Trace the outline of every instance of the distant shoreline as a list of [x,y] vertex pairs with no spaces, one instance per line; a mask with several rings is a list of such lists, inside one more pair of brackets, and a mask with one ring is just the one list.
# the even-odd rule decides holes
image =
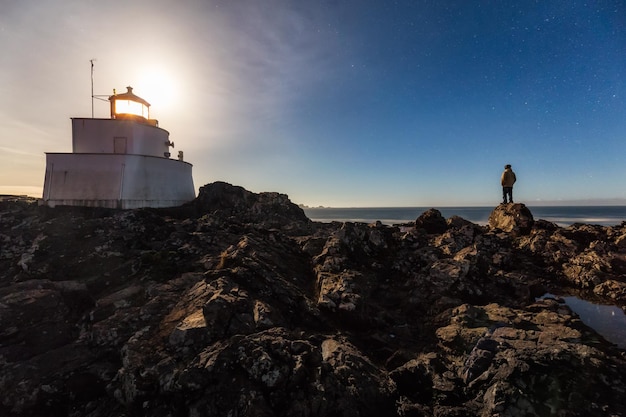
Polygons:
[[18,195],[4,194],[0,194],[0,201],[15,201],[36,202],[39,198],[26,195]]
[[[448,206],[431,205],[425,206],[314,206],[310,206],[299,204],[299,207],[305,210],[332,209],[416,209],[430,208],[441,209],[470,208],[494,208],[501,203],[497,202],[492,205],[470,205]],[[626,200],[619,200],[619,202],[609,203],[600,203],[586,202],[586,199],[582,202],[574,201],[570,202],[539,202],[529,203],[521,201],[520,202],[529,208],[538,207],[626,207]]]

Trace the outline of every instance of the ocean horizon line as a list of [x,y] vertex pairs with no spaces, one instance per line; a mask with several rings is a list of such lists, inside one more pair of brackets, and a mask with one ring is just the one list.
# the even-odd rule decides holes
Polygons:
[[[428,205],[392,206],[393,205],[378,206],[310,206],[302,204],[298,204],[298,206],[304,209],[412,209],[416,208],[420,209],[425,208],[443,208],[447,209],[462,208],[483,208],[496,207],[503,203],[499,203],[491,205],[486,204],[478,205]],[[519,202],[530,208],[535,207],[626,207],[626,200],[624,200],[619,203],[609,204],[603,204],[599,203],[595,204],[590,203],[584,204],[566,204],[562,203],[558,204],[546,203],[529,203]]]
[[[446,218],[457,216],[478,224],[484,225],[488,223],[489,216],[497,206],[488,206],[423,207],[364,207],[342,208],[321,207],[315,208],[302,208],[307,217],[314,221],[323,222],[357,222],[372,223],[378,221],[390,225],[414,222],[420,215],[430,209],[436,209]],[[560,226],[566,226],[576,223],[594,224],[605,226],[616,226],[626,220],[626,205],[595,205],[579,206],[562,205],[560,206],[527,206],[536,221],[540,219],[552,222]]]

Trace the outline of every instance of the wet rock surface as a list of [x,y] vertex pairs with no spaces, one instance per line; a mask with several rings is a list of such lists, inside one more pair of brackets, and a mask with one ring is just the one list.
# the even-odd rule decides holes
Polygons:
[[546,293],[569,294],[626,307],[626,225],[606,227],[577,224],[564,228],[535,218],[522,203],[496,207],[487,226],[479,226],[457,217],[446,219],[432,209],[410,224],[393,227],[379,223],[313,223],[284,194],[255,193],[224,183],[204,185],[195,201],[181,208],[121,211],[83,208],[41,207],[27,199],[2,198],[0,206],[0,416],[484,416],[626,416],[626,353],[599,336],[557,298],[536,299]]

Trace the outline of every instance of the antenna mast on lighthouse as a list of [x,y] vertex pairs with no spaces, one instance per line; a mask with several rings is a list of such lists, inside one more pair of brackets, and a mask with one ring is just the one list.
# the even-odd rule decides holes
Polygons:
[[92,120],[94,117],[94,94],[93,79],[94,65],[94,61],[97,59],[92,59],[90,60],[91,66],[91,114]]
[[108,101],[108,95],[95,95],[94,92],[94,62],[97,60],[94,58],[95,59],[90,59],[91,67],[91,117],[93,120],[94,116],[94,99],[96,99],[104,101]]

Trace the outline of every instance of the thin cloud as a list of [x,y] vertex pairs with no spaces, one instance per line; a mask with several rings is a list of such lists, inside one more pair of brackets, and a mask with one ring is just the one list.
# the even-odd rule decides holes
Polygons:
[[0,147],[0,153],[5,154],[11,154],[16,155],[27,156],[42,157],[42,154],[33,152],[31,151],[18,148],[2,147]]

